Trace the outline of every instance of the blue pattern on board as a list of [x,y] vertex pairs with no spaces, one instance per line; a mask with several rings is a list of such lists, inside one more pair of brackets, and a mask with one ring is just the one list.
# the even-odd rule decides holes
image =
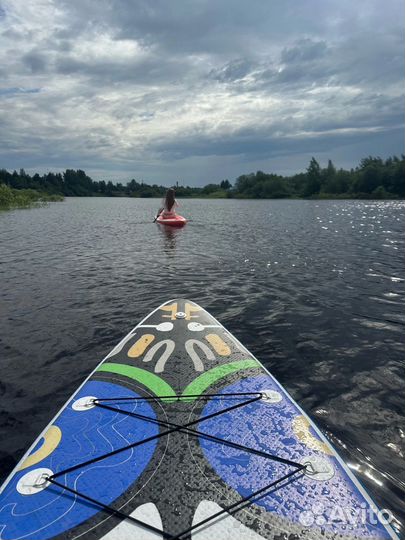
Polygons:
[[[311,449],[302,442],[297,440],[292,428],[292,420],[302,413],[270,376],[258,376],[241,380],[224,388],[220,393],[257,392],[268,390],[274,390],[282,394],[283,398],[279,403],[271,404],[259,401],[203,422],[198,426],[201,431],[299,463],[311,456],[318,456],[330,461],[336,471],[332,479],[324,481],[317,481],[306,475],[283,486],[255,502],[266,510],[277,514],[300,525],[304,517],[315,520],[325,529],[343,535],[370,536],[391,538],[385,528],[376,520],[376,516],[371,513],[366,518],[374,519],[376,524],[370,523],[370,519],[362,520],[365,513],[365,507],[369,507],[359,490],[335,458],[320,451]],[[294,467],[213,442],[200,437],[200,444],[206,457],[216,472],[229,486],[245,497],[275,481],[294,469]],[[231,406],[234,402],[224,399],[208,401],[200,416],[206,416]],[[342,517],[341,508],[350,512],[355,523],[344,523],[332,519]],[[310,427],[310,434],[319,439],[318,434]]]
[[[158,434],[157,425],[119,413],[95,407],[84,411],[76,411],[71,408],[72,403],[83,396],[112,397],[139,397],[136,393],[126,388],[114,384],[97,381],[87,382],[54,423],[62,432],[62,438],[58,446],[51,455],[34,465],[16,473],[0,497],[0,540],[11,540],[18,538],[33,540],[51,538],[87,520],[100,511],[100,507],[93,505],[57,486],[50,485],[44,490],[33,495],[22,495],[15,489],[19,479],[31,470],[39,468],[49,468],[55,473],[118,448],[125,447],[130,443]],[[112,503],[138,479],[151,459],[156,446],[156,440],[139,447],[130,449],[57,478],[62,483],[108,505]],[[154,411],[148,403],[143,401],[109,404],[121,409],[156,418]]]

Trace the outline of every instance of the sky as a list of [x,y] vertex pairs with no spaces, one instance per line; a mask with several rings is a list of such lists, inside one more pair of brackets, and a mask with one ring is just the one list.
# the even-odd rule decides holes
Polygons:
[[324,166],[330,158],[338,168],[352,168],[368,155],[386,157],[404,152],[404,1],[400,0],[7,0],[0,0],[0,168],[40,172],[82,168],[93,178],[125,182],[133,178],[150,183],[200,186],[260,170],[288,176],[305,170],[312,155]]

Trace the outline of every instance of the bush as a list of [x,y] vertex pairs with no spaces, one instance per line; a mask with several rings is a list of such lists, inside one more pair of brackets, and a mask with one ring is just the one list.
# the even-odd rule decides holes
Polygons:
[[22,208],[26,208],[43,204],[50,201],[58,201],[63,200],[63,196],[45,194],[32,189],[14,189],[4,184],[0,184],[0,209]]

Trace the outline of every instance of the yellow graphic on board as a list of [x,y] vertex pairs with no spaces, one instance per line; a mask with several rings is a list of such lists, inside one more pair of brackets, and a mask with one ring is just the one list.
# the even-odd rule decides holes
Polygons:
[[[198,312],[203,309],[190,303],[186,302],[184,310],[185,316],[181,317],[188,320],[200,317],[197,315],[193,315],[192,313]],[[172,320],[176,320],[176,315],[179,311],[177,302],[159,308],[163,311],[170,313],[170,315],[162,315],[163,318],[169,318]]]
[[292,426],[293,431],[297,438],[308,447],[314,450],[322,452],[329,455],[333,455],[331,448],[324,442],[315,437],[310,431],[310,423],[308,419],[303,415],[299,415],[293,419]]
[[177,302],[160,308],[162,311],[166,311],[172,314],[168,315],[162,315],[163,318],[169,318],[172,320],[176,320],[176,313],[178,312],[177,305],[178,305]]
[[144,334],[132,345],[128,352],[128,357],[133,358],[137,358],[141,356],[149,345],[154,341],[155,337],[154,335],[150,334]]
[[185,312],[186,316],[185,318],[186,320],[190,320],[192,318],[197,318],[200,316],[196,315],[192,315],[193,312],[196,312],[201,311],[201,308],[198,306],[193,305],[189,303],[186,303],[185,306]]
[[43,442],[40,448],[26,458],[23,462],[19,468],[19,470],[22,470],[38,463],[50,455],[56,448],[59,444],[62,437],[62,433],[59,427],[55,425],[51,425],[48,429],[43,436]]
[[209,334],[205,336],[205,339],[209,342],[216,352],[218,354],[221,356],[228,356],[232,353],[229,347],[218,334]]

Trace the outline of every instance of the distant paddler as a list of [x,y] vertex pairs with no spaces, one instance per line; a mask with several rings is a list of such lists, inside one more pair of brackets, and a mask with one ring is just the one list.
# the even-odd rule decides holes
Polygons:
[[176,213],[176,209],[179,205],[175,197],[175,192],[174,188],[168,188],[164,201],[162,201],[162,206],[159,210],[154,220],[161,224],[165,225],[176,226],[182,226],[186,223],[186,219]]

